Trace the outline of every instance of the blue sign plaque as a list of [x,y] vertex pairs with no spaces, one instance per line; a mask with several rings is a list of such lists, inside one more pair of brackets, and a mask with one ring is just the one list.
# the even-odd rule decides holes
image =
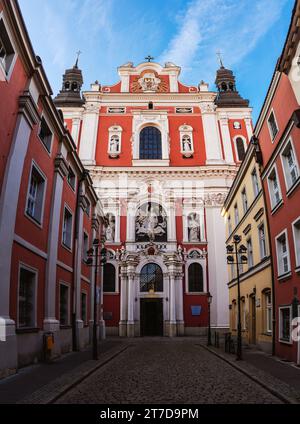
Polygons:
[[199,316],[201,315],[202,307],[203,306],[197,305],[195,306],[191,306],[192,317],[193,316]]

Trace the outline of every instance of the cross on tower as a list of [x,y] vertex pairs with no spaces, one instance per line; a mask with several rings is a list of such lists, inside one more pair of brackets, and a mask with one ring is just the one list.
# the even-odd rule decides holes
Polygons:
[[222,59],[222,54],[220,50],[219,49],[216,53],[218,57],[221,69],[222,68],[224,68],[223,62]]
[[154,60],[154,57],[153,57],[149,55],[146,57],[145,58],[148,62],[152,62],[150,61]]
[[78,67],[78,64],[79,58],[82,53],[80,50],[76,53],[77,57],[75,65],[75,67]]

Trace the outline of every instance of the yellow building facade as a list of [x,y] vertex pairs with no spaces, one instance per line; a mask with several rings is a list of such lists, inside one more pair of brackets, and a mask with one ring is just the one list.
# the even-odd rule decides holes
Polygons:
[[[259,166],[256,160],[254,145],[250,145],[224,205],[223,214],[226,224],[227,237],[226,246],[233,245],[233,236],[238,235],[242,238],[239,246],[244,245],[247,249],[246,253],[247,263],[239,265],[240,285],[241,321],[243,343],[255,346],[271,354],[272,349],[272,275],[267,223],[263,193],[260,178]],[[238,318],[238,295],[237,264],[229,264],[228,269],[229,305],[230,319],[230,330],[233,336],[237,336]]]

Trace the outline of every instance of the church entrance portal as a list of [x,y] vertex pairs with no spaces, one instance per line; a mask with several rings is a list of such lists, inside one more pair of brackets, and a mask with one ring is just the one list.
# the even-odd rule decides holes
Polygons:
[[153,299],[141,299],[140,314],[141,336],[163,336],[163,299],[159,298]]

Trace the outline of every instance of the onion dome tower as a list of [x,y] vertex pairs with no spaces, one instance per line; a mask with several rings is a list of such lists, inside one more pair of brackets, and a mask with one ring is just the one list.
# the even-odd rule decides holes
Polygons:
[[63,84],[62,89],[54,100],[56,107],[66,107],[81,106],[85,103],[81,96],[81,90],[83,83],[82,71],[78,67],[78,63],[79,57],[78,57],[75,64],[72,69],[67,69],[63,77]]
[[220,61],[220,67],[217,73],[215,83],[218,89],[218,95],[215,102],[218,107],[227,107],[231,108],[238,107],[249,107],[249,100],[243,99],[237,90],[236,86],[235,77],[232,71],[224,67],[222,61]]

